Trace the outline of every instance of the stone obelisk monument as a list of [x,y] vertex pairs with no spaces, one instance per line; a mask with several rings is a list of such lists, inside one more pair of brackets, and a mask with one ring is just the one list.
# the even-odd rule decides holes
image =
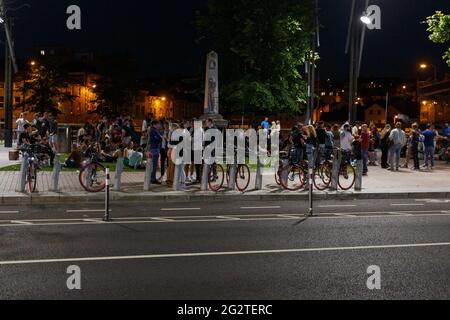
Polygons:
[[219,77],[218,60],[218,56],[216,52],[212,51],[207,56],[205,86],[204,111],[204,115],[200,118],[205,119],[210,118],[214,120],[215,125],[219,128],[226,128],[228,125],[228,121],[224,120],[219,111]]

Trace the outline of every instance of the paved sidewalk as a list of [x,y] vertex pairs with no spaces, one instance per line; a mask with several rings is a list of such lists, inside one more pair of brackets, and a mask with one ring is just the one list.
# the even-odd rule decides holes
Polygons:
[[[317,198],[335,199],[364,198],[420,198],[441,197],[450,198],[450,166],[440,162],[434,171],[424,170],[420,172],[404,169],[399,172],[390,172],[377,167],[370,167],[369,177],[364,177],[362,192],[349,191],[345,192],[314,192]],[[259,191],[254,190],[254,173],[248,191],[244,194],[237,192],[224,190],[218,193],[208,192],[201,192],[199,185],[187,187],[185,191],[175,192],[164,186],[152,186],[151,192],[143,192],[144,172],[132,173],[127,172],[122,174],[122,191],[117,193],[112,193],[112,200],[127,201],[148,199],[158,201],[198,201],[221,200],[238,197],[249,200],[302,199],[307,199],[307,192],[291,192],[283,190],[275,183],[273,173],[265,172],[263,182],[263,190]],[[76,172],[62,172],[60,179],[60,193],[55,193],[48,192],[51,188],[51,172],[40,172],[38,178],[38,193],[31,195],[18,193],[19,172],[0,172],[0,187],[1,203],[18,203],[57,201],[95,201],[103,198],[103,194],[90,194],[83,192]],[[112,181],[114,181],[114,173],[112,173]]]
[[16,164],[21,162],[19,161],[9,161],[9,151],[14,150],[14,148],[6,148],[2,145],[0,145],[0,168],[2,168],[10,166]]

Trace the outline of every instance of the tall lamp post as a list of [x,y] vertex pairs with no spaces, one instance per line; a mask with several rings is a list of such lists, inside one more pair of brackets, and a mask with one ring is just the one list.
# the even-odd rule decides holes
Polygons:
[[13,108],[12,104],[13,96],[12,69],[14,69],[14,73],[17,73],[18,69],[15,57],[13,43],[11,34],[10,23],[9,19],[6,15],[6,9],[4,1],[0,0],[0,23],[4,26],[6,39],[5,50],[5,75],[4,94],[5,116],[5,147],[10,149],[13,145]]
[[[371,30],[381,28],[381,21],[380,23],[381,13],[378,6],[369,6],[369,0],[365,1],[364,11],[358,6],[359,2],[355,0],[352,1],[350,18],[348,30],[346,49],[346,54],[350,54],[350,66],[349,89],[349,122],[351,123],[355,121],[357,116],[356,100],[358,93],[358,80],[360,73],[365,40],[366,30],[367,27]],[[373,11],[373,10],[377,11],[375,17],[375,23],[374,18],[369,11]]]

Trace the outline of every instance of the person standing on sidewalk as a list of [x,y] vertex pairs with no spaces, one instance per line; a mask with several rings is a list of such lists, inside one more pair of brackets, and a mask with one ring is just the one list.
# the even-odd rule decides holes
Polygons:
[[[148,148],[152,163],[151,182],[153,184],[162,184],[157,180],[156,176],[160,154],[161,145],[163,141],[163,139],[159,132],[160,128],[160,121],[152,121],[151,127],[149,135]],[[149,161],[150,159],[146,160]]]
[[58,127],[57,116],[55,115],[51,115],[49,121],[49,143],[52,149],[56,151],[57,149],[57,137]]
[[17,135],[17,139],[19,139],[20,134],[24,132],[25,132],[25,130],[24,126],[29,123],[26,118],[26,113],[21,113],[19,118],[17,119],[16,124],[17,126],[16,131]]
[[381,167],[384,169],[388,169],[389,167],[388,161],[389,157],[390,141],[391,125],[389,124],[388,123],[382,131],[380,137],[381,138],[380,142],[381,152],[382,152]]
[[160,152],[161,162],[160,160],[161,166],[161,177],[160,182],[161,180],[161,183],[164,178],[166,171],[167,166],[168,168],[168,144],[170,139],[169,136],[170,132],[169,127],[169,122],[167,121],[163,121],[162,124],[161,131],[160,129],[160,134],[163,140],[162,140]]
[[361,128],[361,134],[359,138],[359,140],[361,147],[361,158],[363,162],[363,176],[367,176],[368,175],[368,171],[369,153],[371,138],[370,137],[370,133],[366,124],[363,124]]
[[431,170],[433,170],[435,166],[435,144],[437,136],[437,134],[432,124],[428,124],[427,126],[427,130],[423,132],[424,139],[425,153],[425,163],[424,167],[428,169],[430,168],[428,164],[431,164]]
[[396,127],[395,129],[391,131],[389,139],[391,141],[392,145],[389,152],[390,154],[390,166],[389,170],[392,171],[399,171],[400,164],[401,150],[405,143],[406,135],[404,131],[402,129],[402,124],[401,122],[397,122]]
[[419,129],[419,125],[415,122],[412,126],[412,131],[410,135],[409,142],[410,154],[413,159],[414,163],[414,167],[413,170],[418,171],[420,170],[419,153],[419,146],[421,133]]

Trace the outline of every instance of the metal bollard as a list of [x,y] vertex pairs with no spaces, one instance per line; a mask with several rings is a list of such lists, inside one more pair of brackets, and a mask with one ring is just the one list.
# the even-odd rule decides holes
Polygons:
[[332,177],[331,182],[330,191],[338,191],[339,173],[340,173],[341,163],[342,160],[341,157],[339,150],[334,150],[333,168],[332,173]]
[[106,183],[105,194],[105,210],[104,221],[108,222],[108,221],[112,220],[110,218],[110,171],[108,167],[106,170],[106,178],[105,185]]
[[54,192],[59,192],[59,181],[61,170],[60,156],[59,155],[55,155],[53,172],[52,173],[52,184],[51,191]]
[[27,177],[27,173],[29,165],[28,163],[28,159],[27,157],[23,157],[20,172],[19,191],[19,192],[23,193],[25,192],[26,186],[27,180],[26,182]]
[[362,191],[363,170],[363,160],[359,160],[357,161],[356,176],[355,187],[355,191]]
[[114,188],[113,190],[117,192],[120,192],[121,188],[121,179],[124,167],[124,159],[123,157],[119,157],[117,161],[115,177],[114,184]]
[[204,163],[203,167],[202,180],[201,187],[201,191],[208,191],[208,187],[209,173],[211,166],[205,163]]
[[257,170],[256,174],[255,189],[256,190],[262,190],[263,188],[263,175],[264,167],[259,158],[258,159]]
[[146,167],[144,185],[144,191],[150,191],[151,185],[151,175],[153,168],[153,162],[150,153],[148,153]]
[[230,164],[229,180],[228,185],[228,189],[233,191],[236,190],[236,183],[237,169],[237,165],[235,164],[231,165]]

